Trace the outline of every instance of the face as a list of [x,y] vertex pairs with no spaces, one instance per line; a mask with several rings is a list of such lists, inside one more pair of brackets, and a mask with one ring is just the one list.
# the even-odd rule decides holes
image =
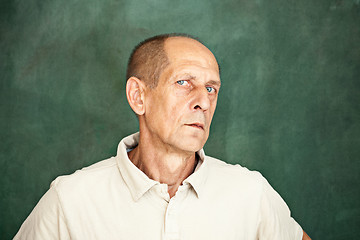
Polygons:
[[220,84],[219,70],[217,62],[214,56],[205,46],[194,40],[181,37],[174,37],[165,41],[165,48],[170,64],[165,68],[160,76],[157,87],[153,89],[146,88],[145,93],[145,104],[144,125],[149,133],[153,141],[168,147],[170,149],[177,151],[195,152],[201,149],[204,145],[209,135],[210,126],[213,115],[215,111]]

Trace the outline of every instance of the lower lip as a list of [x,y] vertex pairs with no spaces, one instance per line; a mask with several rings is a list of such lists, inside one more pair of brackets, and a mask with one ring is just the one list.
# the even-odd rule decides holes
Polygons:
[[199,126],[190,124],[191,125],[185,125],[188,126],[201,130],[203,130],[203,128]]

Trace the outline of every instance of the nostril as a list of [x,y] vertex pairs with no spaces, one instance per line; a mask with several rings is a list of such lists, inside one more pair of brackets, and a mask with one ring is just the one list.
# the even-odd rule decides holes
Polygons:
[[198,105],[197,105],[193,108],[196,109],[200,109],[202,108]]

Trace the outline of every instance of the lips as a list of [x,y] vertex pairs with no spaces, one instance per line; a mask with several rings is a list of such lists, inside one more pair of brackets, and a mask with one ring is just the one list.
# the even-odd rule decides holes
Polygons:
[[200,123],[189,123],[191,124],[186,124],[184,125],[196,128],[203,130],[204,130],[204,124]]

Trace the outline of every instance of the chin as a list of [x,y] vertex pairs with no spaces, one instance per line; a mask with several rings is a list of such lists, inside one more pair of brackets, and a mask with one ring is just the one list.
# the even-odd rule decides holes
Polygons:
[[185,151],[194,153],[198,151],[203,148],[204,145],[206,141],[206,139],[196,139],[192,138],[194,139],[186,139],[181,143],[178,145],[180,149],[181,149]]

